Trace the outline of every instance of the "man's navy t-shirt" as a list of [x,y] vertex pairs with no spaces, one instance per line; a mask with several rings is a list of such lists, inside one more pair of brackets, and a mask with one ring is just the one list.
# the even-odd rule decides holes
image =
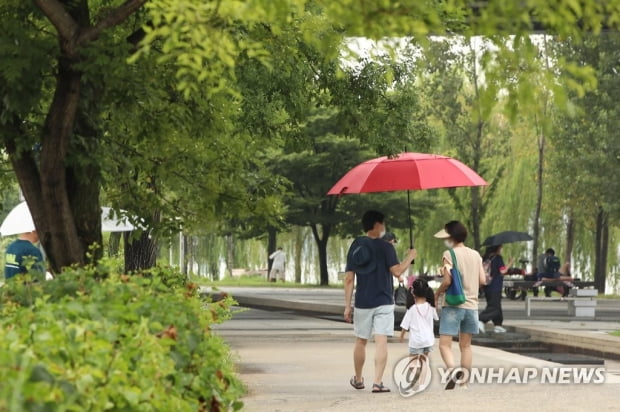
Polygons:
[[[399,263],[394,246],[382,239],[373,239],[373,246],[375,254],[376,264],[376,268],[373,273],[365,274],[356,274],[357,281],[354,304],[356,308],[374,308],[384,305],[390,305],[394,304],[393,291],[393,280],[389,268]],[[346,267],[346,271],[353,271],[353,267],[352,263],[348,261]]]
[[5,258],[5,278],[8,279],[13,277],[21,273],[27,273],[27,268],[23,265],[28,262],[28,258],[33,259],[33,265],[32,270],[44,272],[44,268],[42,264],[43,258],[41,251],[29,241],[19,239],[11,243],[7,248]]
[[491,282],[486,287],[487,292],[501,292],[503,285],[503,277],[500,270],[505,265],[503,259],[501,255],[497,255],[492,258],[491,263]]

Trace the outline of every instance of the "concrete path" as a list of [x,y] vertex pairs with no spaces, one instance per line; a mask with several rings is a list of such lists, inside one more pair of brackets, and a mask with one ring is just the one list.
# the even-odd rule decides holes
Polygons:
[[[342,289],[332,288],[296,288],[274,287],[222,287],[221,289],[234,295],[241,305],[262,305],[273,308],[288,308],[293,303],[296,309],[317,312],[341,314],[344,303],[344,293]],[[505,320],[517,319],[538,320],[575,320],[568,315],[567,302],[536,302],[530,318],[526,318],[525,301],[504,299],[502,303]],[[595,320],[615,322],[620,322],[620,299],[597,299],[597,316]],[[202,288],[207,293],[211,288]],[[484,305],[484,299],[481,303],[483,309]]]
[[[514,327],[515,331],[527,334],[540,341],[552,344],[570,345],[613,355],[620,360],[620,337],[612,336],[607,332],[620,330],[620,300],[606,299],[599,299],[596,319],[578,319],[568,316],[566,302],[545,302],[545,310],[537,311],[537,316],[525,317],[525,302],[504,299],[502,303],[504,314],[504,324],[509,327]],[[342,320],[344,301],[342,289],[318,288],[272,288],[264,287],[248,288],[227,287],[222,289],[231,294],[242,306],[268,309],[293,310],[299,313],[310,313],[330,319]],[[396,307],[397,316],[402,316],[405,307]],[[480,304],[481,310],[486,306],[483,299]],[[205,293],[211,292],[210,288],[204,288]]]
[[[428,389],[409,398],[402,398],[396,390],[391,376],[395,363],[407,354],[407,345],[394,339],[389,344],[389,359],[384,381],[394,392],[385,394],[371,394],[369,384],[365,390],[356,391],[347,383],[352,374],[352,326],[348,324],[298,315],[291,311],[268,311],[249,309],[235,315],[233,319],[217,327],[216,331],[230,344],[237,359],[241,378],[247,386],[248,394],[244,399],[246,411],[407,411],[417,408],[440,411],[522,411],[535,409],[539,411],[579,411],[595,409],[605,411],[617,410],[620,403],[620,376],[609,375],[605,384],[570,385],[530,383],[526,384],[472,384],[469,389],[445,391],[435,368],[443,366],[437,348],[431,355],[433,380]],[[490,348],[474,347],[474,366],[503,367],[555,367],[559,365]],[[372,381],[374,345],[369,342],[367,363],[364,375],[368,383]],[[456,343],[453,351],[458,354]]]

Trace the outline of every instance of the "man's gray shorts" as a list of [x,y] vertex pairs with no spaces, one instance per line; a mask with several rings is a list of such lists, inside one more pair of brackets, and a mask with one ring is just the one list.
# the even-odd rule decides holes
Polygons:
[[356,337],[368,340],[373,334],[378,335],[393,336],[394,330],[394,305],[384,305],[374,308],[354,308],[354,330]]

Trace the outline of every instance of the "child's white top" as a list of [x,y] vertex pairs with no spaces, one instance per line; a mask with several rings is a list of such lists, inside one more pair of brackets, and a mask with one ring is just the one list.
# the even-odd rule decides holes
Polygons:
[[435,341],[433,329],[433,320],[439,320],[436,310],[427,301],[426,303],[413,305],[406,313],[400,325],[402,329],[409,331],[409,347],[419,349],[433,346]]

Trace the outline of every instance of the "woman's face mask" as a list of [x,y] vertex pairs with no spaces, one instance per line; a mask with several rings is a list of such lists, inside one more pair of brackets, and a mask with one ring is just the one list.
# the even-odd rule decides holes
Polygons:
[[446,239],[444,242],[445,246],[448,248],[453,248],[454,246],[454,242],[450,239]]

